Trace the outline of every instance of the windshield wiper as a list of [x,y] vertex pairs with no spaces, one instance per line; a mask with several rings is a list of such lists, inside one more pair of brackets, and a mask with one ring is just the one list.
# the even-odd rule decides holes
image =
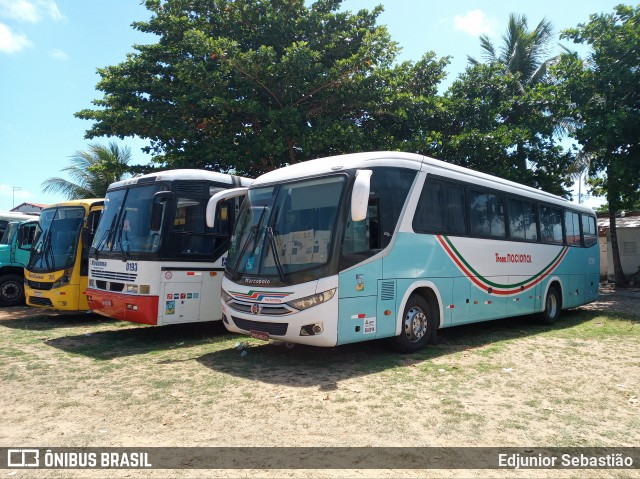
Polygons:
[[280,259],[276,244],[273,230],[271,227],[267,227],[267,240],[271,249],[273,256],[275,265],[281,280],[284,284],[285,280],[285,275]]
[[[125,225],[126,217],[128,212],[129,211],[125,210],[122,217],[120,224],[119,222],[118,228],[116,233],[117,237],[116,243],[119,247],[121,252],[123,255],[123,261],[126,262],[127,260],[127,256],[128,252],[125,252],[122,244],[122,240],[123,230],[125,233],[125,238],[128,244],[128,233],[126,231],[124,225]],[[129,244],[126,245],[128,249],[130,249]]]
[[[55,269],[55,255],[52,247],[51,236],[51,226],[47,232],[47,233],[43,239],[43,256],[47,269],[51,270]],[[51,265],[49,265],[49,260],[48,262],[49,254],[51,257]]]
[[109,238],[115,224],[118,215],[116,214],[113,218],[111,223],[109,227],[103,234],[93,249],[95,254],[95,259],[97,260],[99,259],[98,255],[104,244]]
[[255,240],[254,250],[257,243],[257,235],[265,213],[266,209],[266,204],[263,209],[259,219],[257,223],[252,226],[242,247],[236,263],[232,272],[232,278],[235,279],[241,262],[248,247],[250,241],[254,235],[256,236]]

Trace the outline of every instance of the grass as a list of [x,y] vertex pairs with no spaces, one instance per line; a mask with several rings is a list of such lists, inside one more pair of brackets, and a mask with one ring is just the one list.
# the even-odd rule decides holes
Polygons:
[[[629,396],[639,396],[640,317],[578,310],[566,312],[561,322],[551,326],[538,325],[527,318],[513,318],[440,330],[439,343],[410,356],[393,353],[382,340],[327,349],[277,346],[226,333],[217,325],[182,325],[159,328],[146,327],[84,315],[51,317],[44,315],[29,318],[0,321],[0,377],[3,383],[0,401],[6,408],[20,406],[16,417],[34,417],[32,424],[16,426],[16,436],[55,438],[55,426],[47,412],[53,406],[67,422],[94,414],[120,437],[164,438],[169,427],[177,442],[179,434],[192,439],[204,431],[214,435],[218,428],[232,428],[226,441],[243,431],[236,439],[239,444],[287,444],[292,435],[278,433],[283,426],[333,444],[342,440],[359,446],[359,436],[402,442],[481,445],[495,443],[504,445],[537,444],[548,446],[632,444],[639,439],[638,407],[628,402]],[[78,426],[76,439],[95,436]],[[245,357],[235,346],[246,341]],[[47,417],[46,424],[38,424],[38,416]]]

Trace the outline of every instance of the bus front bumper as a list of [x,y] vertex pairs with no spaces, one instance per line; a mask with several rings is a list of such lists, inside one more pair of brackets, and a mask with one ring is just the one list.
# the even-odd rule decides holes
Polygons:
[[248,335],[258,339],[265,340],[272,339],[292,343],[323,347],[334,347],[337,343],[337,310],[338,304],[337,297],[311,308],[287,315],[277,316],[259,316],[259,322],[257,316],[232,309],[222,301],[223,322],[228,331]]
[[158,296],[141,296],[121,294],[92,289],[87,289],[86,294],[88,304],[90,309],[96,313],[115,319],[120,320],[144,324],[157,325],[158,315]]

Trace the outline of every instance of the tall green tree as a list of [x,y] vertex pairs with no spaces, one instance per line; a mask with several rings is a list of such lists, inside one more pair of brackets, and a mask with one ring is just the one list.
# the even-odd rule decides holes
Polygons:
[[61,172],[66,172],[71,179],[69,180],[59,177],[52,177],[42,182],[43,192],[54,192],[61,193],[69,199],[98,198],[104,197],[110,184],[125,178],[130,170],[128,165],[131,160],[131,153],[129,147],[120,147],[114,142],[110,142],[108,146],[97,144],[90,144],[88,150],[75,152],[71,157],[71,165],[62,169]]
[[[302,0],[146,0],[145,5],[152,13],[151,20],[133,24],[137,30],[157,35],[157,43],[136,46],[125,62],[97,70],[101,78],[97,87],[105,96],[93,102],[97,108],[77,112],[76,117],[95,121],[87,133],[88,139],[105,135],[125,136],[136,135],[151,141],[150,150],[158,161],[172,167],[194,167],[256,175],[284,165],[320,156],[367,149],[372,145],[398,143],[396,138],[371,137],[372,133],[382,134],[380,123],[394,116],[399,102],[388,98],[389,86],[402,81],[401,72],[393,67],[398,51],[386,28],[375,24],[382,7],[355,13],[339,11],[342,0],[318,0],[310,4]],[[426,55],[424,61],[405,65],[432,82],[440,81],[442,71],[431,74],[432,58]]]
[[[512,13],[509,17],[507,29],[502,38],[502,45],[497,49],[487,34],[480,36],[481,47],[486,62],[501,65],[505,71],[513,75],[518,74],[518,85],[523,93],[526,86],[532,86],[544,80],[549,66],[554,59],[549,57],[550,44],[553,39],[553,28],[551,23],[546,19],[541,20],[533,30],[529,30],[527,17],[523,15],[519,16]],[[468,57],[469,62],[473,65],[481,63],[473,57]]]
[[567,196],[572,182],[567,171],[573,162],[573,153],[563,148],[556,132],[557,123],[550,111],[554,109],[556,100],[545,88],[528,87],[522,92],[518,74],[505,73],[501,65],[493,63],[470,66],[451,86],[442,98],[441,121],[443,127],[437,156],[460,165],[495,175],[560,195]]
[[576,54],[565,54],[555,71],[561,90],[566,97],[567,113],[575,119],[576,128],[573,135],[590,157],[588,168],[594,192],[606,196],[609,210],[611,241],[616,283],[623,286],[626,282],[619,257],[616,224],[616,213],[637,203],[640,198],[640,7],[635,7],[620,5],[615,8],[613,13],[591,15],[589,22],[563,32],[562,37],[590,47],[590,52],[584,60]]
[[442,151],[441,156],[463,165],[562,195],[568,195],[570,180],[567,171],[572,161],[572,152],[562,149],[558,132],[558,121],[553,113],[555,100],[546,86],[547,70],[553,59],[548,56],[554,31],[549,21],[543,19],[533,30],[529,30],[527,17],[511,14],[501,45],[497,48],[486,34],[480,37],[484,63],[469,57],[469,67],[450,87],[443,98],[444,126],[440,146]]

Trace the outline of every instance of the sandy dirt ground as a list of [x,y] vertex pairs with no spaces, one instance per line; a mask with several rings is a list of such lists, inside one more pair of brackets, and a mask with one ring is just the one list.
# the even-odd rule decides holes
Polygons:
[[[73,315],[22,308],[0,309],[1,374],[0,407],[0,447],[156,447],[161,446],[332,447],[406,447],[409,451],[436,446],[542,447],[547,446],[640,446],[640,326],[631,319],[629,334],[618,338],[576,339],[566,330],[551,336],[540,334],[522,319],[512,323],[498,322],[489,336],[476,326],[442,331],[439,343],[423,354],[404,356],[391,354],[385,344],[371,343],[325,350],[248,341],[207,327],[143,328],[86,314]],[[549,471],[384,470],[186,470],[50,471],[0,470],[0,477],[467,477],[549,477]],[[570,321],[598,321],[598,312],[640,315],[640,293],[604,291],[598,302],[568,313]],[[636,471],[554,471],[554,477],[640,477]],[[498,339],[503,332],[509,341]]]

